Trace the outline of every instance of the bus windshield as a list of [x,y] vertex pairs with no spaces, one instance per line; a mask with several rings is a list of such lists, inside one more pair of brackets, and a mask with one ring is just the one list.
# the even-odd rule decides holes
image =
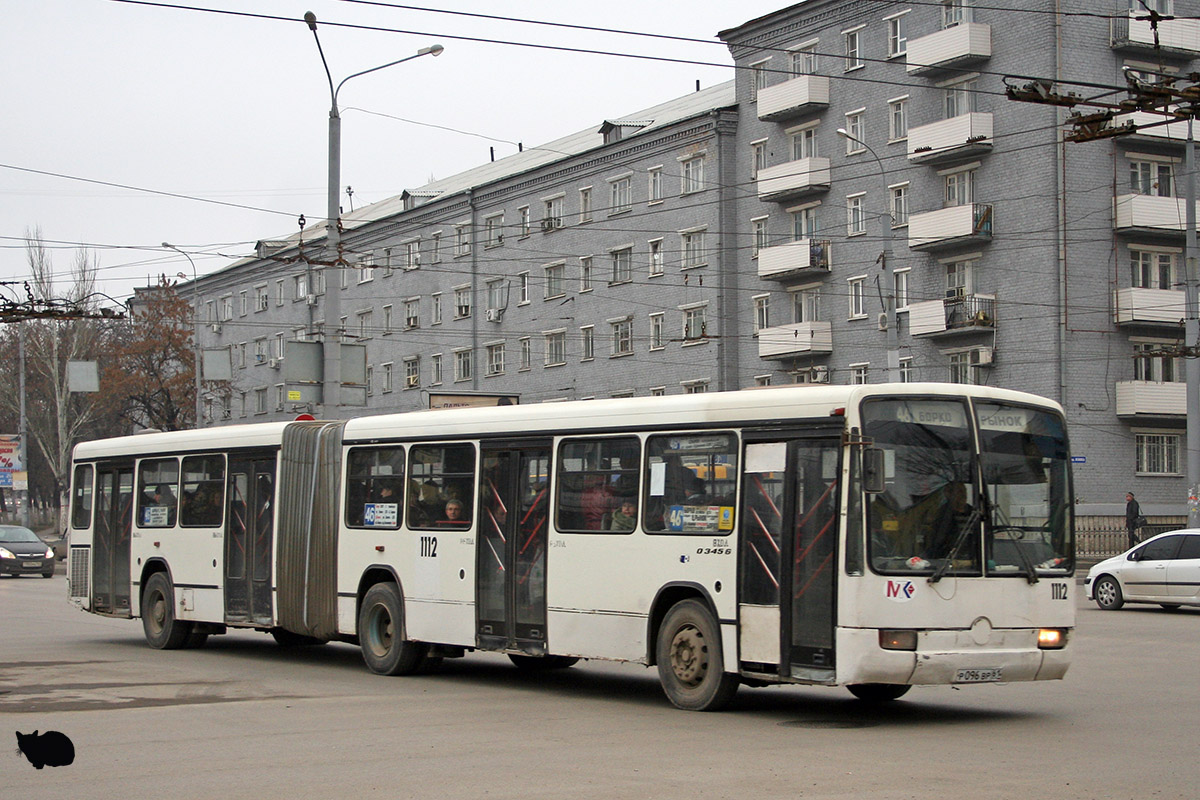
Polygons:
[[1028,407],[991,402],[978,402],[975,407],[980,440],[982,473],[987,499],[987,570],[994,575],[1064,574],[1072,569],[1071,506],[1068,475],[1069,457],[1064,423],[1059,415]]

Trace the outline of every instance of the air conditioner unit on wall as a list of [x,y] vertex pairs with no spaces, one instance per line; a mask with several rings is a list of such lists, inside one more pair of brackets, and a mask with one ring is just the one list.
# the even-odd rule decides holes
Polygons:
[[974,349],[970,353],[970,365],[980,367],[991,367],[994,363],[994,348],[990,347],[982,347]]
[[283,359],[271,358],[268,362],[269,367],[273,369],[280,369]]
[[306,305],[313,306],[317,305],[317,295],[313,294],[307,294],[305,297]]
[[496,308],[486,310],[486,320],[492,322],[501,322],[503,317],[504,309]]
[[809,372],[809,379],[811,383],[829,383],[829,370],[828,366],[822,365],[814,365]]

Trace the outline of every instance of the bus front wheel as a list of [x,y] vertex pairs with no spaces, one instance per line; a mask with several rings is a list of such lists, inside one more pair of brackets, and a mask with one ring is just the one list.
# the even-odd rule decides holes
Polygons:
[[704,711],[718,710],[728,704],[736,693],[739,681],[736,675],[724,672],[721,640],[718,623],[706,605],[694,599],[680,601],[669,610],[659,630],[656,645],[656,658],[660,681],[669,700],[683,710]]
[[857,698],[865,702],[875,703],[893,701],[905,695],[911,687],[907,685],[899,684],[867,683],[847,685],[848,690]]
[[404,638],[402,598],[395,583],[379,583],[371,587],[364,597],[358,618],[358,635],[365,663],[372,672],[383,675],[411,674],[419,670],[425,661],[429,645],[408,641]]
[[141,612],[145,637],[150,646],[156,649],[178,649],[187,645],[193,628],[192,623],[176,620],[174,608],[174,595],[172,583],[164,572],[156,572],[147,580],[143,594]]

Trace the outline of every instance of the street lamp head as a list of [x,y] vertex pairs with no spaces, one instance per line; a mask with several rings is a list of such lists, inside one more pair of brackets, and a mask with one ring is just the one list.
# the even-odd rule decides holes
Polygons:
[[173,244],[166,242],[165,241],[160,244],[164,248],[171,249],[175,249]]
[[437,57],[444,51],[444,47],[438,43],[430,46],[422,48],[417,52],[418,57],[428,54]]
[[317,19],[315,14],[308,10],[304,15],[304,20],[310,29],[315,33],[317,29]]
[[844,128],[839,128],[835,130],[837,134],[843,137],[852,139],[856,137],[854,137]]

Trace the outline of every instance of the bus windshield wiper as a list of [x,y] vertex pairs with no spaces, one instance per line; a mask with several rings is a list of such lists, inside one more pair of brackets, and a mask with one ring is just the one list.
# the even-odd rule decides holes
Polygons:
[[982,517],[982,509],[983,503],[981,494],[981,500],[972,511],[965,524],[961,527],[957,537],[950,551],[943,562],[928,579],[928,583],[937,583],[948,569],[972,530],[978,526]]

